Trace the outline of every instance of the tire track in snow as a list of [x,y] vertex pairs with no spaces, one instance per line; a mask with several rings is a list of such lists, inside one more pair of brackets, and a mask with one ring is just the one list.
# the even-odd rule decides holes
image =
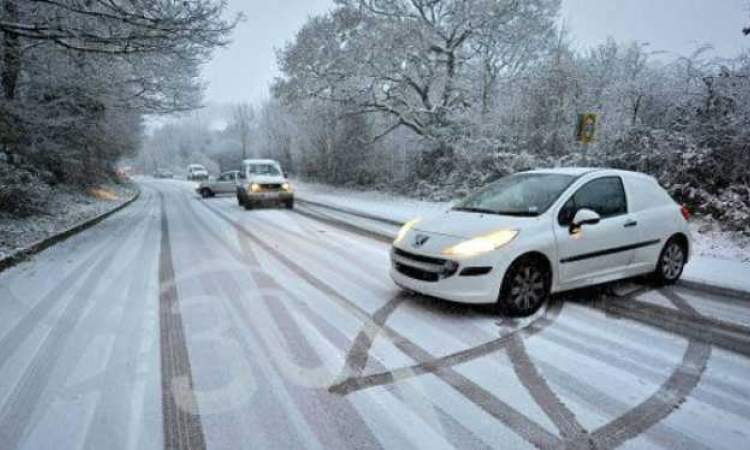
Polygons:
[[164,193],[160,191],[161,213],[161,234],[159,264],[159,307],[162,401],[162,414],[164,437],[164,445],[166,449],[206,449],[206,444],[197,404],[193,391],[192,375],[177,291],[170,242],[169,227],[164,198]]
[[[76,295],[70,299],[47,333],[14,389],[8,396],[0,409],[0,441],[4,448],[18,448],[30,427],[30,420],[49,382],[53,371],[76,326],[81,322],[82,315],[91,299],[85,295]],[[114,241],[106,240],[104,244],[97,246],[97,250],[78,267],[92,267],[81,284],[79,290],[87,289],[91,291],[97,288],[102,279],[100,275],[110,269],[117,260],[105,255],[116,254],[129,241],[129,237],[139,229],[131,225],[127,217],[114,226],[113,232],[122,229],[128,228],[127,234]],[[15,351],[16,347],[6,347],[22,343],[26,337],[37,325],[45,313],[64,297],[65,292],[74,288],[77,281],[85,271],[77,271],[65,278],[63,291],[54,290],[35,306],[32,310],[0,343],[5,352]],[[111,246],[108,252],[102,252],[107,246]]]
[[[436,367],[429,362],[444,359],[437,358],[393,329],[385,325],[381,329],[397,348],[416,361],[431,361],[419,365],[436,376],[477,406],[498,420],[531,444],[543,448],[558,448],[563,446],[563,441],[503,401],[495,397],[488,391],[452,369],[451,365],[457,364],[457,362],[448,363],[443,367]],[[337,290],[302,267],[276,248],[260,239],[225,213],[210,205],[204,204],[206,208],[221,218],[304,280],[367,324],[373,322],[372,317],[359,306],[342,295]],[[486,346],[480,346],[485,353],[478,353],[475,348],[459,354],[467,361],[496,350],[491,346],[489,351]],[[388,383],[398,380],[389,372],[382,375],[382,379]],[[488,343],[497,345],[498,340]],[[458,360],[456,356],[448,361]],[[529,329],[538,329],[530,325]]]

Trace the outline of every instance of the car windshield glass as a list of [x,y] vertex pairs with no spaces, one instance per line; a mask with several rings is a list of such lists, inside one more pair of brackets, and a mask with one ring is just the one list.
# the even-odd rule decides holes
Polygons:
[[575,179],[574,176],[557,174],[525,173],[503,178],[467,198],[455,206],[454,210],[479,213],[491,214],[525,216],[536,216],[544,213]]
[[252,164],[247,166],[249,174],[257,175],[261,175],[278,176],[281,174],[279,170],[276,166],[269,164]]

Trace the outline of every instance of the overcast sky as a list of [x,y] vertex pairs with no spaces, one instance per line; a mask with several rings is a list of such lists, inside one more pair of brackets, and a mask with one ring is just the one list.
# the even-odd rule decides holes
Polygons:
[[[687,55],[700,44],[707,43],[713,44],[719,56],[733,56],[743,49],[750,48],[750,37],[744,37],[740,30],[750,23],[750,0],[563,0],[562,18],[574,36],[577,47],[586,48],[597,45],[611,36],[620,41],[636,40],[650,43],[652,49]],[[206,100],[212,102],[260,101],[268,95],[268,85],[278,73],[276,65],[275,51],[291,39],[309,16],[324,12],[332,7],[332,0],[229,0],[232,11],[243,11],[248,19],[235,30],[233,45],[217,52],[214,59],[204,70],[209,85]]]

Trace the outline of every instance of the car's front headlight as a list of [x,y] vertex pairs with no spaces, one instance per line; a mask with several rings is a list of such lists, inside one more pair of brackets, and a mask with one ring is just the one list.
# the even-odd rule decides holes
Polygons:
[[287,192],[292,192],[292,187],[290,183],[286,182],[282,184],[282,189]]
[[417,224],[421,221],[421,218],[417,218],[408,222],[401,227],[394,242],[394,244],[401,242],[410,230]]
[[497,249],[509,243],[515,239],[518,234],[518,230],[507,229],[503,229],[484,236],[471,239],[445,249],[442,254],[446,256],[457,257],[468,257],[480,255]]
[[260,192],[261,190],[261,186],[257,183],[252,183],[250,187],[250,191],[254,193]]

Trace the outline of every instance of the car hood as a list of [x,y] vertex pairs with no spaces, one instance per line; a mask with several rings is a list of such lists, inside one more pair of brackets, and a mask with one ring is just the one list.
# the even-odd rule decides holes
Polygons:
[[522,229],[538,222],[539,217],[521,217],[486,214],[450,210],[440,215],[420,222],[414,227],[415,231],[451,237],[467,239],[486,235],[501,229]]
[[280,184],[288,181],[282,176],[257,175],[255,175],[250,177],[249,182],[253,183],[264,184]]

